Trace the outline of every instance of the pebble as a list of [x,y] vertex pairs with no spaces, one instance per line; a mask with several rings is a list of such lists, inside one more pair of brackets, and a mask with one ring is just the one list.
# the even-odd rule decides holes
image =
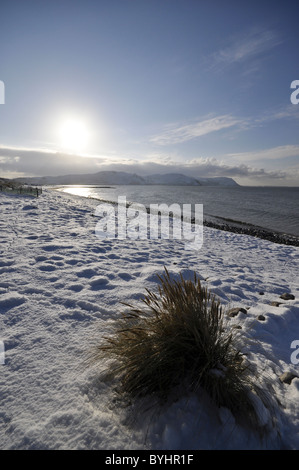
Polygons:
[[227,313],[229,315],[227,316],[234,317],[240,312],[245,313],[243,314],[247,314],[247,310],[241,307],[231,308]]
[[267,320],[266,319],[265,316],[261,314],[261,315],[258,316],[258,320],[263,321]]
[[284,300],[294,300],[295,298],[296,297],[292,294],[288,293],[283,293],[285,294],[280,295],[280,298]]

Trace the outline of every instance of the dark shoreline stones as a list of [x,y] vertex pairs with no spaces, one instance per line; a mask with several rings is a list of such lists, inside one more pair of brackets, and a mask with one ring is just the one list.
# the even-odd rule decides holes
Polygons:
[[299,246],[299,238],[295,236],[284,234],[277,233],[257,227],[253,226],[235,226],[227,224],[218,224],[214,222],[204,220],[203,225],[205,226],[213,228],[220,230],[227,231],[234,233],[244,234],[267,240],[275,243],[295,246]]

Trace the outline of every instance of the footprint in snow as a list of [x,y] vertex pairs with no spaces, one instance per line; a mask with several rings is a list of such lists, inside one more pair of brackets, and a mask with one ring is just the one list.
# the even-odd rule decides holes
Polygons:
[[17,293],[10,292],[8,293],[2,294],[0,297],[0,313],[2,312],[3,313],[26,302],[26,297],[22,296],[21,295]]
[[39,262],[46,261],[48,258],[45,256],[40,255],[40,256],[35,257],[36,262]]
[[80,292],[83,288],[84,287],[80,284],[74,284],[70,285],[66,288],[69,290],[71,290],[75,292]]
[[81,270],[76,273],[78,277],[90,278],[96,275],[97,273],[94,269],[90,268],[88,268]]
[[118,273],[118,276],[122,279],[126,281],[128,281],[135,278],[136,277],[130,274],[125,272],[120,272],[122,273]]
[[90,282],[90,286],[92,290],[98,290],[104,288],[109,284],[109,280],[107,278],[103,277],[99,277]]
[[54,251],[62,249],[73,249],[73,246],[71,245],[48,244],[49,245],[45,245],[41,248],[45,251]]
[[38,269],[42,271],[46,271],[48,272],[57,270],[55,266],[51,264],[52,265],[48,264],[40,265]]
[[23,206],[22,210],[27,210],[25,211],[30,210],[34,210],[38,209],[38,206],[32,205],[27,205]]

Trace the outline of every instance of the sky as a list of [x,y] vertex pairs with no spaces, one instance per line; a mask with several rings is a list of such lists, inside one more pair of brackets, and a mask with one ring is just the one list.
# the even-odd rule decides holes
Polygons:
[[0,0],[0,176],[5,177],[61,175],[65,174],[92,173],[103,170],[120,170],[144,175],[158,173],[181,173],[196,177],[228,176],[243,185],[299,186],[299,2],[292,0],[271,2],[264,0],[245,2],[229,0],[50,0]]

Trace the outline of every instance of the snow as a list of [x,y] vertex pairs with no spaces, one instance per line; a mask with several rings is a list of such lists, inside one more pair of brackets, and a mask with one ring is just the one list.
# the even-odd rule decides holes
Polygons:
[[[5,361],[0,366],[0,449],[88,449],[111,450],[290,449],[299,449],[299,378],[294,378],[290,384],[282,383],[278,378],[288,370],[299,376],[299,365],[291,362],[293,341],[299,340],[299,295],[298,272],[299,251],[297,247],[277,244],[251,237],[204,227],[204,242],[200,251],[186,251],[181,240],[103,240],[95,236],[96,218],[94,214],[98,202],[47,189],[38,199],[0,193],[0,339],[5,348]],[[106,364],[87,368],[85,360],[90,348],[110,332],[113,323],[123,309],[121,302],[136,303],[145,292],[145,288],[155,289],[158,274],[163,274],[165,265],[174,278],[181,272],[185,278],[193,278],[194,269],[200,278],[220,299],[225,308],[242,307],[247,311],[227,320],[231,326],[241,326],[247,340],[245,353],[261,379],[266,378],[275,404],[274,414],[268,410],[256,395],[253,400],[260,413],[261,424],[268,426],[270,432],[262,437],[240,425],[228,409],[215,407],[204,392],[196,396],[182,394],[181,399],[155,411],[132,414],[142,404],[134,403],[131,410],[120,407],[110,383],[102,379],[100,373]],[[279,296],[285,292],[293,293],[296,299],[284,301]],[[279,306],[269,305],[274,301],[282,302]]]

